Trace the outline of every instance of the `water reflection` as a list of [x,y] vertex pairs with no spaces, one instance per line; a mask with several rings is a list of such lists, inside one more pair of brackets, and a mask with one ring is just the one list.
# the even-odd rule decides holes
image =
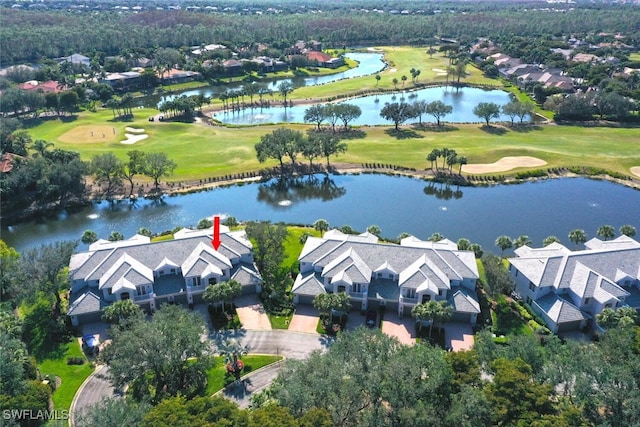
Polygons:
[[459,199],[463,198],[463,192],[460,187],[456,185],[454,190],[450,184],[444,183],[433,183],[433,182],[423,188],[424,193],[429,196],[434,196],[438,199],[444,200]]
[[282,177],[259,185],[257,196],[257,201],[264,202],[273,207],[282,208],[287,209],[299,202],[315,199],[323,201],[330,201],[341,197],[346,194],[346,188],[342,186],[337,185],[335,181],[326,175],[310,175],[302,177],[300,176],[294,177]]

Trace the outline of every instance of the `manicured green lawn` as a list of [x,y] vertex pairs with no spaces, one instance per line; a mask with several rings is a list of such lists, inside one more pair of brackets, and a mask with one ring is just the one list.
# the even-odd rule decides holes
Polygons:
[[[214,367],[208,370],[208,379],[207,388],[205,394],[207,395],[211,395],[217,392],[235,380],[233,377],[226,374],[226,368],[224,364],[224,358],[220,356],[214,358],[215,362]],[[245,365],[245,367],[243,374],[244,375],[276,362],[283,359],[283,356],[260,355],[248,355],[241,358]]]
[[287,238],[285,242],[285,258],[283,261],[282,266],[286,268],[291,268],[298,269],[298,260],[304,244],[300,242],[301,236],[308,232],[311,236],[320,237],[320,233],[311,227],[287,226]]
[[[589,166],[629,174],[629,168],[640,165],[640,151],[636,145],[638,128],[588,127],[543,125],[519,130],[498,126],[486,129],[477,124],[453,124],[440,128],[415,129],[408,125],[402,126],[403,132],[398,136],[389,131],[392,127],[391,122],[388,126],[362,127],[364,138],[347,140],[348,152],[332,159],[332,162],[369,163],[385,163],[420,169],[429,167],[425,157],[434,148],[448,147],[467,157],[469,163],[492,163],[505,156],[527,155],[541,158],[548,163],[545,167]],[[134,117],[130,122],[114,121],[112,111],[82,112],[72,117],[35,120],[28,129],[33,139],[43,139],[54,143],[56,147],[78,151],[86,161],[98,154],[112,152],[122,159],[127,159],[127,151],[164,152],[177,163],[178,167],[168,181],[197,183],[208,178],[249,172],[276,165],[277,161],[258,162],[254,147],[261,137],[281,125],[236,127],[211,126],[197,123],[149,122],[148,118],[159,113],[154,109],[134,109]],[[289,97],[294,100],[326,98],[376,90],[393,90],[392,78],[406,75],[405,89],[412,86],[410,68],[421,69],[418,83],[445,81],[444,77],[437,74],[448,66],[448,59],[436,54],[431,58],[425,52],[425,48],[385,47],[385,57],[392,65],[382,73],[380,83],[372,76],[343,80],[327,85],[297,88]],[[469,83],[502,86],[502,82],[485,78],[478,69],[470,65],[466,68],[469,74],[463,81]],[[120,144],[128,126],[144,129],[149,138],[130,145]],[[309,128],[308,124],[285,125],[304,132]],[[508,89],[520,99],[526,99],[526,95],[512,87]],[[149,182],[147,178],[136,176],[136,182]]]
[[287,316],[279,316],[268,313],[267,313],[269,318],[272,329],[280,329],[287,330],[289,327],[290,322],[293,315],[293,312],[291,315]]
[[87,361],[82,365],[67,365],[67,358],[72,357],[79,357],[86,358],[76,338],[71,342],[63,345],[64,353],[62,357],[55,359],[44,359],[38,363],[38,367],[42,376],[49,375],[54,375],[60,377],[61,381],[60,385],[53,395],[54,408],[58,410],[68,410],[70,407],[75,394],[83,382],[93,371],[93,365]]

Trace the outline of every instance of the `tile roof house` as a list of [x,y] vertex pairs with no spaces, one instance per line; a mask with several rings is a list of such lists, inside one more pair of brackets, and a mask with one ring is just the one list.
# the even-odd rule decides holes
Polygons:
[[335,58],[325,53],[313,50],[315,51],[309,51],[305,54],[308,60],[317,62],[318,66],[322,67],[331,68],[337,68],[345,64],[343,57]]
[[430,242],[411,237],[402,240],[400,245],[385,244],[379,243],[377,237],[369,233],[353,236],[332,229],[321,238],[309,237],[299,257],[300,270],[292,289],[295,304],[311,304],[315,296],[322,293],[347,292],[354,308],[363,310],[384,306],[388,309],[395,310],[400,317],[409,315],[416,304],[434,300],[446,300],[455,308],[454,320],[475,323],[480,310],[475,290],[478,273],[474,253],[469,251],[459,251],[455,243],[445,239],[439,242]]
[[128,240],[113,242],[100,240],[91,245],[89,251],[73,254],[69,267],[69,276],[71,291],[68,313],[73,325],[100,320],[104,308],[116,301],[131,299],[147,311],[154,311],[160,304],[169,302],[190,304],[202,301],[202,294],[208,285],[233,279],[242,284],[243,293],[257,293],[261,291],[262,279],[253,261],[252,246],[243,231],[231,232],[227,227],[221,226],[221,245],[218,250],[213,249],[211,230],[198,230],[182,229],[174,235],[174,240],[151,243],[148,237],[137,235]]
[[585,243],[586,250],[572,251],[557,242],[542,248],[519,247],[515,252],[517,256],[509,259],[509,270],[516,283],[516,290],[546,322],[548,327],[555,333],[580,329],[593,325],[595,316],[605,308],[616,308],[626,305],[640,309],[640,243],[626,236],[621,236],[613,240],[603,241],[595,238]]

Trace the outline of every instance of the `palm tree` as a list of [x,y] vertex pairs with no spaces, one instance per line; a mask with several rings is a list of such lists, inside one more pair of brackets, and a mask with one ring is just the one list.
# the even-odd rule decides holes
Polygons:
[[605,240],[605,241],[615,236],[615,230],[613,226],[609,225],[602,225],[602,226],[598,228],[596,234]]
[[630,225],[626,224],[628,225],[622,225],[619,230],[620,234],[629,237],[634,237],[636,234],[636,229],[634,226]]
[[444,239],[446,237],[438,232],[434,232],[428,239],[428,241],[434,242],[438,242]]
[[468,239],[464,238],[460,238],[457,243],[458,250],[465,251],[467,251],[471,249],[471,243]]
[[571,231],[570,232],[568,236],[569,240],[577,246],[586,242],[587,240],[587,235],[585,231],[581,229],[575,229]]
[[97,233],[91,230],[85,230],[81,238],[82,243],[86,244],[90,244],[96,242],[97,240]]
[[398,79],[394,77],[392,81],[394,85],[394,88],[397,89]]
[[553,235],[546,237],[543,241],[543,246],[545,247],[553,243],[560,243],[560,239],[557,237]]
[[313,227],[313,228],[321,233],[321,234],[329,230],[329,222],[324,219],[319,219],[314,222]]
[[429,338],[431,338],[433,325],[436,322],[443,322],[449,319],[453,314],[453,308],[448,305],[446,301],[438,301],[432,300],[425,303],[420,303],[413,307],[411,314],[416,319],[416,323],[418,323],[420,329],[422,326],[424,321],[431,320],[429,332]]
[[513,241],[509,236],[503,235],[497,238],[495,242],[496,246],[498,246],[501,250],[501,256],[503,259],[504,255],[504,251],[513,247]]
[[241,357],[248,354],[249,350],[248,346],[244,345],[239,341],[235,339],[219,339],[217,345],[219,354],[224,357],[226,367],[228,372],[234,375],[237,381],[238,380],[244,367],[244,363],[241,361]]
[[407,81],[407,77],[406,75],[402,75],[401,77],[402,83],[402,87],[406,86],[405,85],[406,79]]
[[381,233],[381,231],[380,227],[374,224],[372,225],[368,226],[366,231],[369,233],[379,237]]
[[40,139],[38,139],[31,144],[30,148],[36,152],[35,156],[39,155],[44,157],[46,152],[49,147],[53,147],[54,145],[53,143]]
[[433,171],[434,162],[436,162],[438,157],[434,149],[427,155],[426,160],[427,160],[431,162],[431,167],[430,167],[433,173]]
[[378,74],[376,74],[375,77],[376,83],[376,87],[378,86],[380,79],[381,81],[381,76]]
[[242,285],[234,279],[228,281],[215,284],[208,285],[204,292],[202,297],[204,301],[213,304],[222,303],[222,310],[224,311],[227,304],[232,304],[234,298],[242,294]]
[[468,164],[468,160],[465,156],[461,156],[458,158],[459,168],[459,175],[461,175],[461,170],[463,166]]
[[521,235],[513,241],[513,244],[515,248],[517,248],[530,245],[532,243],[528,236],[526,235]]

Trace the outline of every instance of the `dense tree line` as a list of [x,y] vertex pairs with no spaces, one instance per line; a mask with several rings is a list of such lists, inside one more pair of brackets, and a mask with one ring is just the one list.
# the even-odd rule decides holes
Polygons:
[[400,15],[369,13],[359,10],[329,10],[321,15],[309,14],[250,15],[246,14],[208,14],[185,11],[143,11],[137,14],[108,12],[77,14],[64,11],[31,11],[3,9],[3,25],[0,30],[3,46],[0,56],[0,62],[7,64],[64,56],[77,52],[88,54],[98,51],[110,56],[120,54],[126,49],[148,48],[154,46],[177,48],[216,42],[233,46],[242,46],[260,42],[282,48],[300,39],[319,39],[330,45],[337,46],[363,44],[429,44],[437,36],[453,37],[467,43],[478,37],[500,40],[523,34],[533,37],[553,35],[561,30],[575,34],[583,34],[601,31],[619,31],[627,34],[630,45],[638,41],[637,10],[630,6],[621,5],[592,7],[575,5],[565,13],[550,13],[545,11],[525,10],[497,3],[488,5],[449,5],[455,13],[412,15]]

